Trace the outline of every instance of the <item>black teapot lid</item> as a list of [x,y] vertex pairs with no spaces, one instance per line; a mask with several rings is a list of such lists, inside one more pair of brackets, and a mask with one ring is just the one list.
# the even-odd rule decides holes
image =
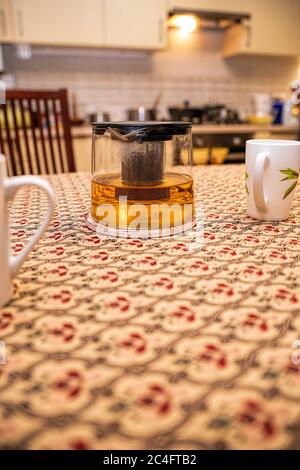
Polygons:
[[105,132],[110,130],[115,138],[120,134],[120,140],[129,141],[160,141],[171,140],[174,135],[187,135],[192,126],[192,124],[188,122],[156,121],[147,121],[141,122],[125,121],[123,122],[109,122],[93,123],[93,133],[96,135],[103,135]]

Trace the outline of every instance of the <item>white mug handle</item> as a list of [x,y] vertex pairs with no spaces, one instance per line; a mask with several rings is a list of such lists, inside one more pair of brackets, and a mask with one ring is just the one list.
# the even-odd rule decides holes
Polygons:
[[10,258],[10,266],[11,278],[15,277],[19,269],[27,256],[37,242],[48,226],[51,220],[55,206],[55,198],[53,190],[48,182],[38,177],[29,175],[27,176],[21,176],[5,180],[5,192],[6,200],[8,201],[12,199],[19,188],[24,185],[33,185],[38,187],[46,193],[49,205],[47,213],[42,223],[19,255]]
[[269,163],[269,157],[267,153],[263,152],[257,155],[255,164],[253,180],[253,194],[255,205],[258,211],[265,212],[267,211],[268,200],[265,194],[263,181],[264,179],[264,173],[265,169]]

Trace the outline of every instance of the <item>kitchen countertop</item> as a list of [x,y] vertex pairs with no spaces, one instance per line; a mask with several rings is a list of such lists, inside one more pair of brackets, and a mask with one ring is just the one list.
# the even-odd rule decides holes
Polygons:
[[[274,133],[280,133],[285,134],[296,133],[298,129],[297,126],[293,125],[286,126],[282,125],[256,125],[244,124],[224,125],[204,124],[202,125],[193,125],[192,129],[192,133],[197,134],[204,133],[215,134],[238,133],[243,134],[241,133],[249,134],[261,132]],[[72,127],[72,136],[75,138],[87,137],[91,137],[92,133],[92,129],[90,125],[87,124],[82,126],[76,126]]]
[[201,125],[192,125],[192,132],[196,134],[199,133],[223,134],[230,133],[249,134],[261,132],[280,133],[290,133],[297,132],[298,129],[297,126],[271,125],[261,125],[239,124],[213,125],[207,124]]
[[[7,364],[0,366],[0,448],[46,449],[298,449],[300,444],[300,366],[292,362],[293,342],[300,339],[300,192],[298,187],[290,219],[281,223],[263,223],[250,219],[245,212],[244,165],[199,167],[194,169],[196,203],[204,204],[204,247],[184,239],[139,240],[98,237],[86,227],[84,216],[90,204],[90,178],[88,174],[53,175],[47,178],[53,186],[57,196],[57,209],[49,229],[27,259],[14,282],[15,290],[11,303],[0,311],[0,339],[6,343]],[[46,199],[33,188],[23,188],[18,193],[10,209],[12,249],[16,255],[36,228],[46,206]]]

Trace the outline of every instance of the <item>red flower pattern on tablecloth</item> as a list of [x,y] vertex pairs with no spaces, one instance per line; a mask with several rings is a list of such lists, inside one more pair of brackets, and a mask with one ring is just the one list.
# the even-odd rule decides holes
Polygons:
[[71,299],[72,295],[70,291],[67,289],[62,289],[58,292],[53,294],[52,299],[53,297],[53,300],[59,301],[64,304],[68,303]]
[[12,313],[3,311],[2,315],[0,312],[0,330],[4,330],[8,328],[12,323],[14,319],[14,315]]
[[109,255],[108,253],[104,251],[101,251],[91,255],[91,259],[97,261],[107,261],[109,259]]
[[179,320],[182,321],[182,320],[189,323],[193,323],[195,321],[196,317],[195,311],[189,307],[180,305],[182,306],[177,307],[170,315],[174,318]]
[[163,387],[159,384],[150,384],[147,391],[145,391],[143,395],[138,398],[137,402],[138,406],[149,409],[152,409],[156,415],[164,415],[169,413],[171,408],[171,397],[169,392]]
[[81,393],[81,389],[83,381],[83,379],[78,371],[74,370],[69,370],[64,373],[64,375],[55,381],[52,385],[53,389],[55,389],[57,393],[61,394],[65,400],[73,399],[77,397]]
[[129,309],[130,303],[128,299],[125,296],[121,295],[117,295],[115,299],[111,301],[108,305],[108,307],[112,309],[116,309],[119,311],[123,312],[127,312]]
[[199,361],[210,362],[214,363],[218,368],[222,368],[226,367],[227,363],[226,355],[222,349],[214,344],[206,344],[203,351],[197,356],[197,360]]
[[275,298],[280,301],[286,301],[290,303],[294,304],[298,303],[298,296],[296,296],[296,294],[287,289],[279,288],[276,293]]
[[146,338],[141,335],[141,334],[137,332],[134,332],[129,334],[127,338],[123,338],[119,343],[119,347],[127,350],[130,349],[135,354],[140,354],[145,352],[147,347],[147,342]]

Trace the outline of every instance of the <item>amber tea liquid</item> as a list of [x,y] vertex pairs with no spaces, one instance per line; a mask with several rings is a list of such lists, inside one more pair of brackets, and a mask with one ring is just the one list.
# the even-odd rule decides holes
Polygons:
[[[93,219],[96,221],[112,227],[126,229],[134,224],[136,229],[143,228],[150,229],[154,227],[159,229],[175,227],[193,221],[194,215],[193,179],[188,175],[169,172],[165,174],[162,182],[157,184],[151,185],[142,184],[136,185],[129,185],[122,182],[121,175],[116,173],[112,174],[94,176],[92,180],[91,197],[92,206],[91,211]],[[115,212],[115,218],[107,215],[108,213]],[[119,202],[126,200],[125,204]]]

